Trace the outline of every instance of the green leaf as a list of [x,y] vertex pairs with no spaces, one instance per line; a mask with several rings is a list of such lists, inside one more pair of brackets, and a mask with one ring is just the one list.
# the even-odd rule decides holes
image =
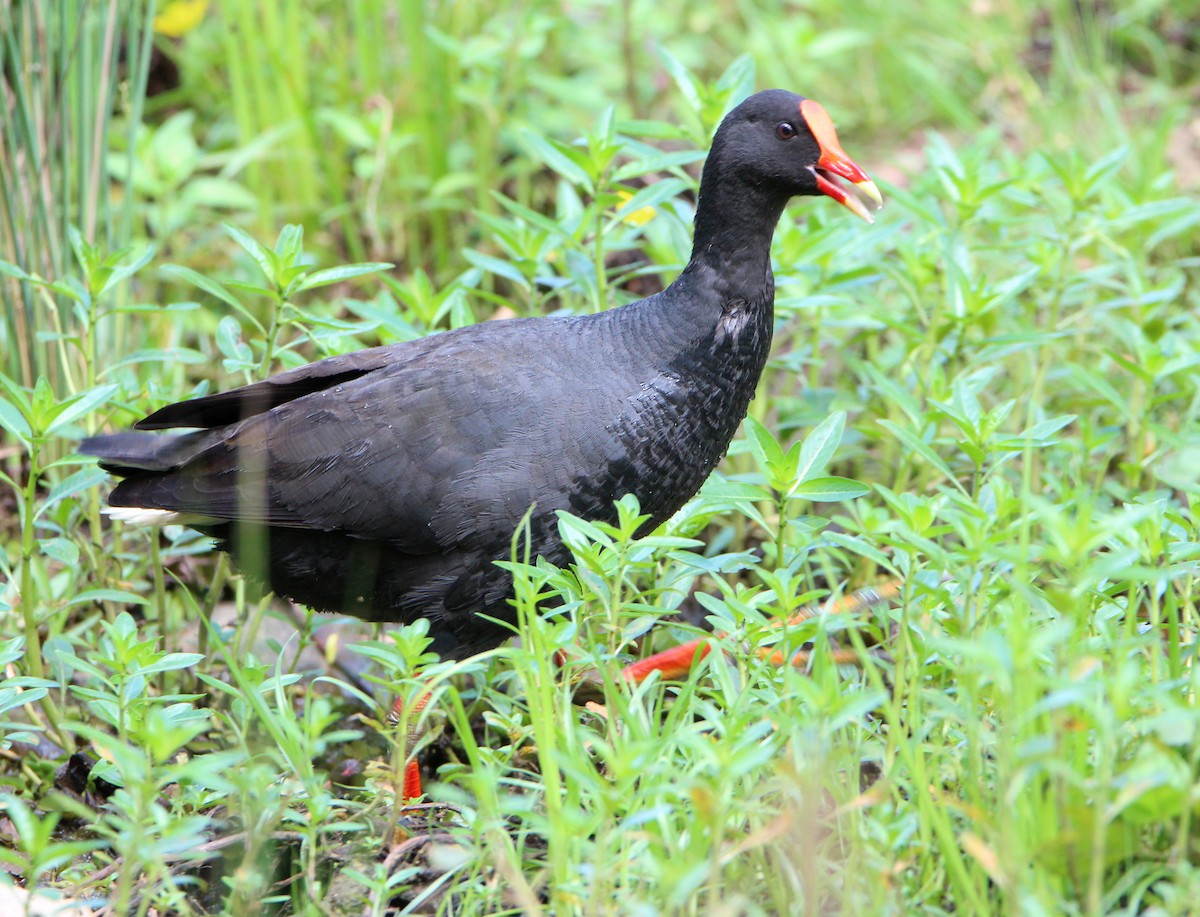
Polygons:
[[114,383],[108,383],[94,388],[67,402],[55,415],[46,428],[46,434],[53,434],[102,405],[111,399],[118,389],[118,385]]
[[1131,154],[1130,148],[1126,146],[1120,146],[1091,164],[1086,171],[1083,177],[1084,191],[1089,194],[1099,184],[1104,182],[1124,164]]
[[784,453],[780,445],[772,433],[762,424],[754,418],[748,416],[743,423],[743,428],[749,445],[758,465],[765,471],[778,466],[782,463]]
[[79,470],[54,486],[42,504],[38,507],[37,516],[41,516],[51,507],[60,501],[104,482],[108,477],[107,473],[98,467],[93,465]]
[[752,484],[716,478],[711,478],[703,487],[701,494],[705,507],[718,511],[732,511],[742,514],[753,521],[765,530],[770,530],[771,526],[759,510],[756,504],[773,501],[773,495],[762,487]]
[[300,292],[328,285],[352,278],[391,269],[395,266],[389,263],[357,263],[324,269],[313,272],[297,285],[296,291]]
[[793,488],[791,496],[797,497],[815,502],[838,502],[857,498],[866,494],[870,489],[861,483],[850,479],[832,476],[814,478],[800,482]]
[[1077,415],[1073,414],[1068,414],[1042,421],[1030,427],[1018,434],[1018,438],[1039,443],[1044,442],[1056,433],[1074,421]]
[[[620,167],[614,174],[614,180],[620,182],[649,173],[673,170],[689,164],[702,161],[707,155],[704,151],[696,150],[663,152],[638,158]],[[665,183],[665,180],[649,184],[641,190],[646,191]],[[680,183],[679,190],[692,186],[692,181]],[[664,197],[671,196],[679,191],[674,191]]]
[[163,305],[156,303],[138,303],[120,306],[104,311],[103,315],[128,314],[156,314],[166,312],[175,312],[194,311],[201,308],[199,303],[192,301],[181,301]]
[[72,597],[63,607],[68,608],[76,605],[109,602],[128,604],[144,605],[149,603],[149,599],[136,593],[112,589],[92,589],[80,593]]
[[[189,705],[176,705],[171,708],[153,707],[147,712],[142,740],[156,764],[162,764],[184,746],[209,728],[209,713],[196,710]],[[205,822],[194,820],[197,826]],[[198,843],[201,839],[198,834],[195,839]]]
[[622,134],[631,137],[661,140],[686,140],[690,135],[678,125],[661,121],[632,119],[620,122],[619,129]]
[[300,263],[303,246],[303,227],[296,224],[288,224],[281,230],[274,247],[274,252],[277,257],[277,264],[285,268],[292,267]]
[[132,262],[114,268],[102,287],[96,294],[97,298],[101,297],[145,266],[151,259],[155,253],[154,245],[148,245],[141,255]]
[[1075,420],[1077,416],[1072,414],[1048,419],[1038,423],[1013,437],[999,438],[991,444],[994,448],[1002,450],[1010,449],[1019,450],[1029,447],[1047,447],[1057,442],[1053,435]]
[[6,261],[0,260],[0,274],[10,276],[22,281],[28,281],[35,278],[16,265]]
[[28,444],[32,438],[32,430],[24,414],[11,402],[5,399],[0,399],[0,426],[23,442]]
[[755,58],[750,54],[743,54],[736,58],[719,77],[716,83],[716,88],[724,92],[727,98],[722,117],[753,93],[756,75]]
[[690,183],[684,181],[680,179],[668,179],[656,182],[641,189],[626,201],[614,214],[614,219],[618,221],[643,208],[656,208],[664,201],[675,197],[688,188]]
[[19,635],[7,639],[0,643],[0,667],[6,667],[21,658],[24,653],[24,636]]
[[664,68],[671,77],[690,108],[698,114],[702,111],[702,105],[698,81],[680,60],[676,58],[664,45],[659,45],[657,49],[663,62]]
[[838,411],[829,416],[810,432],[803,442],[791,492],[795,494],[797,486],[822,470],[832,458],[842,439],[846,417],[845,412]]
[[888,556],[864,539],[841,532],[827,530],[821,534],[824,539],[862,557],[869,559],[883,569],[892,569],[892,563]]
[[226,286],[231,289],[243,293],[248,293],[252,295],[265,297],[269,299],[275,299],[277,295],[277,290],[257,284],[232,280],[226,282]]
[[204,654],[175,652],[166,654],[155,661],[138,669],[139,674],[145,675],[188,668],[205,659]]
[[219,350],[228,360],[237,363],[253,363],[253,356],[251,348],[242,338],[242,330],[236,319],[232,316],[225,316],[219,321],[215,340]]
[[174,277],[189,283],[201,289],[230,306],[243,316],[253,323],[259,332],[265,336],[266,331],[254,316],[221,283],[182,265],[168,264],[160,267],[160,273],[170,277]]
[[485,270],[503,277],[511,281],[525,291],[529,291],[531,287],[529,282],[514,265],[509,262],[482,253],[471,249],[463,249],[463,255],[470,263]]
[[534,156],[572,184],[583,188],[590,194],[594,193],[594,188],[586,170],[560,145],[546,139],[531,130],[524,130],[521,136]]
[[180,200],[212,209],[243,211],[252,211],[258,203],[257,197],[242,184],[229,179],[207,176],[194,176],[184,187],[179,197]]
[[84,275],[88,277],[92,276],[99,262],[98,254],[95,248],[84,240],[82,235],[76,227],[72,225],[67,228],[68,241],[78,265],[82,270]]
[[570,232],[565,229],[561,223],[546,216],[509,198],[497,191],[492,191],[492,197],[502,205],[508,211],[521,220],[557,238],[565,240],[571,238]]
[[579,548],[585,543],[591,543],[610,546],[614,543],[611,538],[596,524],[576,516],[564,510],[557,510],[556,514],[558,518],[560,532],[565,542],[574,547]]
[[278,286],[278,276],[280,265],[280,259],[275,253],[267,249],[251,236],[233,224],[226,223],[221,226],[229,237],[250,255],[273,286]]
[[881,419],[878,423],[898,438],[912,451],[919,455],[940,472],[961,491],[965,493],[962,486],[943,459],[925,442],[912,432],[890,421]]
[[103,377],[109,373],[122,367],[142,363],[165,362],[193,365],[205,362],[208,358],[201,352],[192,348],[182,347],[173,347],[160,349],[140,350],[132,353],[120,360],[105,366],[99,375]]
[[38,542],[42,553],[68,567],[73,568],[77,565],[79,557],[79,548],[74,542],[67,538],[57,537]]

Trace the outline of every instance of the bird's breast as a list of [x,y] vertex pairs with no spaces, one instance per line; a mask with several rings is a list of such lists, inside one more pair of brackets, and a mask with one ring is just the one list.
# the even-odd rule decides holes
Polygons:
[[571,511],[591,519],[607,519],[613,515],[612,502],[628,493],[635,494],[654,525],[665,520],[691,498],[721,459],[745,413],[764,366],[770,345],[771,323],[763,311],[744,300],[731,301],[707,330],[695,335],[690,344],[657,367],[649,370],[605,427],[607,461],[600,475],[576,482],[571,501]]
[[738,341],[751,325],[752,311],[745,300],[738,299],[723,304],[720,315],[715,326],[712,338],[712,348],[717,351]]

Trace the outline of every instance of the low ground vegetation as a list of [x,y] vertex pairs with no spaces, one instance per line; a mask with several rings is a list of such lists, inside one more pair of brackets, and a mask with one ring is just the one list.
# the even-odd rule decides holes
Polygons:
[[[518,9],[405,3],[257,5],[158,4],[184,19],[159,22],[164,92],[134,106],[120,93],[98,158],[93,214],[64,226],[12,203],[4,240],[0,484],[0,857],[13,885],[109,913],[780,914],[1191,914],[1199,895],[1197,666],[1200,457],[1200,133],[1194,11],[1188,3],[924,4],[920,15],[867,1],[807,5],[526,3]],[[718,473],[672,522],[637,540],[638,506],[625,500],[617,527],[563,519],[576,563],[558,570],[513,551],[520,640],[464,664],[433,663],[422,630],[339,623],[258,594],[188,529],[128,530],[101,517],[105,476],[72,448],[88,431],[123,427],[168,401],[241,383],[316,357],[497,317],[604,309],[657,289],[686,261],[698,163],[721,113],[752,90],[773,84],[806,92],[835,113],[844,144],[881,184],[888,204],[870,228],[825,201],[796,201],[776,233],[777,343],[750,417]],[[431,806],[405,810],[396,783],[404,751],[380,721],[393,695],[414,697],[434,685],[424,742]],[[886,582],[900,583],[897,601],[864,614],[820,614],[785,639],[813,650],[806,668],[777,667],[744,650],[781,639],[771,620]],[[616,685],[621,663],[715,627],[721,647],[683,684]],[[857,483],[827,494],[805,483],[832,475]],[[0,165],[16,170],[11,129]]]

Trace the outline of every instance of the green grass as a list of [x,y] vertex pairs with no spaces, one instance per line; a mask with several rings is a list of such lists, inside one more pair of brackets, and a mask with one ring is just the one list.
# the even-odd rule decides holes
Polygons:
[[[0,13],[0,84],[5,98],[0,117],[0,258],[46,276],[64,276],[71,262],[68,229],[74,225],[91,240],[115,249],[127,243],[132,228],[133,198],[114,199],[105,173],[109,169],[124,177],[134,168],[129,158],[109,153],[108,145],[122,134],[121,123],[134,124],[140,119],[149,53],[149,5],[141,0],[105,7],[90,5],[80,10],[73,4],[56,0],[42,4],[6,6]],[[0,367],[10,377],[28,386],[41,376],[71,386],[64,353],[63,320],[34,286],[0,280]]]
[[[133,145],[135,175],[109,174],[132,211],[130,244],[61,228],[52,241],[74,264],[3,257],[0,280],[32,304],[4,314],[5,365],[0,380],[0,855],[12,884],[126,913],[761,914],[1188,915],[1200,893],[1196,665],[1200,460],[1200,160],[1187,144],[1198,74],[1185,37],[1200,27],[1189,4],[987,4],[785,3],[467,4],[318,4],[223,5],[177,45],[180,87],[147,102],[148,124],[108,134],[113,161]],[[426,657],[422,627],[345,630],[258,593],[180,527],[155,538],[101,521],[104,476],[71,449],[77,435],[125,426],[161,404],[329,354],[506,314],[606,308],[671,275],[686,258],[697,155],[726,106],[753,89],[777,84],[812,95],[835,115],[845,148],[882,183],[887,205],[871,228],[824,200],[796,201],[776,233],[777,343],[749,421],[704,491],[662,530],[636,541],[637,507],[626,501],[617,527],[563,520],[576,562],[559,571],[513,550],[521,641],[457,665]],[[809,669],[776,668],[745,649],[782,639],[770,621],[889,579],[902,582],[899,601],[864,615],[822,615],[785,635],[789,647],[813,643]],[[414,699],[433,686],[423,740],[435,810],[405,811],[396,795],[404,748],[381,722],[393,695]],[[727,637],[684,684],[617,684],[625,660],[693,637],[703,616]],[[857,650],[861,667],[833,665],[831,648]]]

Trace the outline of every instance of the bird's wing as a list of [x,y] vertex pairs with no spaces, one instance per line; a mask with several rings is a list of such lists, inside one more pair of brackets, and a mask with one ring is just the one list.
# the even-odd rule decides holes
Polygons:
[[[601,373],[588,382],[588,367],[569,353],[551,352],[572,338],[543,332],[546,322],[491,331],[486,348],[475,345],[476,335],[435,336],[428,345],[390,354],[391,363],[279,403],[210,436],[220,436],[171,472],[134,475],[121,483],[110,498],[115,505],[158,507],[223,520],[340,532],[361,538],[384,540],[415,553],[485,545],[507,538],[532,504],[542,518],[568,505],[580,474],[603,474],[609,444],[604,419],[621,410],[627,397]],[[262,404],[284,385],[305,386],[332,373],[266,382],[240,390],[243,403]],[[199,413],[175,412],[170,423],[215,416],[212,402]],[[239,412],[231,396],[219,404],[220,411]]]
[[[332,357],[295,368],[265,380],[225,392],[167,405],[135,424],[137,430],[158,430],[185,427],[213,428],[227,426],[306,395],[355,380],[404,358],[411,344],[399,344],[372,348]],[[436,336],[420,343],[436,341]]]

